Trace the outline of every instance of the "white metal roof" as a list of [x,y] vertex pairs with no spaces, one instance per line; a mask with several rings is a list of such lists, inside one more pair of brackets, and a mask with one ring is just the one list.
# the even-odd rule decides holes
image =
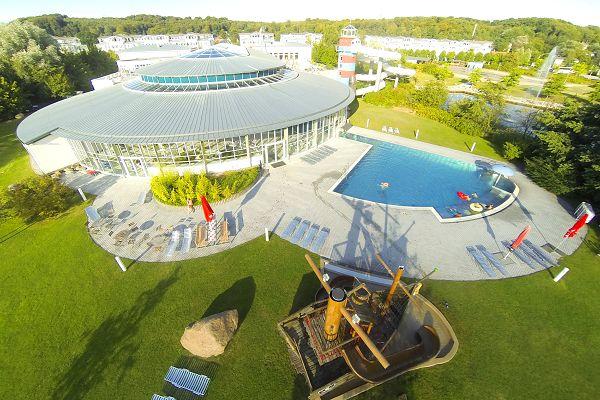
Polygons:
[[347,106],[354,98],[354,92],[343,83],[324,77],[300,72],[295,78],[279,82],[246,88],[193,92],[155,93],[129,90],[120,85],[75,96],[48,106],[27,117],[17,128],[17,134],[20,140],[28,145],[50,134],[77,140],[110,143],[157,143],[201,140],[231,137],[286,127],[333,113]]

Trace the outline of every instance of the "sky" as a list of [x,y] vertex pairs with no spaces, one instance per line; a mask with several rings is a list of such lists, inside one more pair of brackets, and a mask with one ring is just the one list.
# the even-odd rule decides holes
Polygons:
[[167,0],[102,0],[98,1],[82,0],[0,0],[0,21],[6,22],[21,17],[53,13],[65,14],[72,17],[99,17],[103,16],[122,17],[134,14],[153,14],[186,17],[196,17],[215,16],[238,20],[269,21],[302,20],[308,18],[346,19],[350,18],[389,18],[399,16],[444,16],[467,17],[489,20],[524,17],[545,17],[563,19],[579,25],[600,25],[600,0],[503,0],[499,1],[479,0],[427,0],[423,1],[403,0],[294,0]]

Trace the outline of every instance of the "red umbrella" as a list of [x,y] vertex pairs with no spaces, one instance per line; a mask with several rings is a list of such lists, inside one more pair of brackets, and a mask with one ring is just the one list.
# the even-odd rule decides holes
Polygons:
[[204,215],[207,222],[211,222],[215,217],[214,212],[211,207],[206,198],[203,194],[201,197],[201,202]]
[[523,241],[527,236],[531,230],[531,226],[527,225],[524,229],[512,243],[510,247],[511,250],[514,250],[520,246]]
[[579,218],[576,222],[563,236],[563,238],[573,238],[578,232],[586,223],[588,216],[586,213]]
[[509,251],[503,259],[506,259],[509,255],[512,252],[521,245],[521,244],[527,236],[531,230],[531,226],[527,225],[524,229],[517,237],[512,243],[509,248]]

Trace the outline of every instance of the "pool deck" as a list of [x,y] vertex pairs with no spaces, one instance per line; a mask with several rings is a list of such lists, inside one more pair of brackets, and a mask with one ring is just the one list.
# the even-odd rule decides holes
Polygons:
[[[122,223],[113,232],[125,229],[131,224],[143,232],[135,243],[118,246],[106,228],[91,234],[93,240],[110,253],[131,259],[150,261],[170,261],[201,257],[216,253],[263,235],[265,227],[280,236],[294,216],[332,230],[319,254],[366,271],[383,272],[374,257],[379,253],[392,267],[405,266],[405,276],[419,277],[438,267],[432,279],[457,280],[492,279],[472,260],[465,246],[484,245],[492,254],[504,250],[501,241],[514,239],[527,224],[533,226],[528,240],[541,246],[547,243],[558,245],[564,233],[575,221],[569,206],[554,195],[535,185],[525,176],[518,172],[513,179],[521,189],[517,200],[501,212],[485,218],[457,223],[440,223],[429,210],[406,210],[330,194],[329,190],[368,148],[367,144],[337,137],[307,154],[291,159],[282,166],[272,169],[247,193],[233,200],[212,206],[218,217],[227,218],[233,239],[230,243],[200,248],[191,248],[189,252],[176,251],[171,257],[147,244],[162,233],[156,227],[180,229],[195,224],[203,219],[201,211],[191,214],[183,207],[172,207],[159,204],[153,199],[143,204],[136,204],[140,192],[149,191],[149,178],[121,178],[104,175],[97,176],[73,175],[66,178],[70,185],[98,195],[93,204],[99,208],[112,204],[115,214],[122,217]],[[472,154],[354,127],[349,131],[469,162],[485,159]],[[517,261],[510,261],[506,265],[507,277],[497,273],[495,279],[524,275],[543,270],[539,265],[536,271]],[[569,255],[580,245],[585,234],[584,230],[580,235],[567,241],[560,249]],[[198,259],[198,268],[202,268],[202,260]]]

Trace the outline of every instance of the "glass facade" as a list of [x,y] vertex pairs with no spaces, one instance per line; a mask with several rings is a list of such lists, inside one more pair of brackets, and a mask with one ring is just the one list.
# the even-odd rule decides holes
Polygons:
[[80,162],[88,168],[114,174],[132,176],[148,176],[150,168],[175,167],[199,167],[210,170],[215,163],[221,164],[237,160],[249,160],[259,157],[264,163],[272,163],[311,149],[336,136],[346,121],[346,110],[342,109],[337,112],[321,118],[304,122],[287,128],[223,139],[214,139],[197,142],[186,142],[145,144],[111,144],[70,140]]
[[269,76],[282,72],[283,68],[275,68],[266,70],[244,73],[231,74],[211,75],[189,76],[177,76],[171,77],[161,76],[141,75],[141,80],[147,83],[166,84],[196,84],[201,83],[224,82],[235,81],[239,80],[252,79]]

